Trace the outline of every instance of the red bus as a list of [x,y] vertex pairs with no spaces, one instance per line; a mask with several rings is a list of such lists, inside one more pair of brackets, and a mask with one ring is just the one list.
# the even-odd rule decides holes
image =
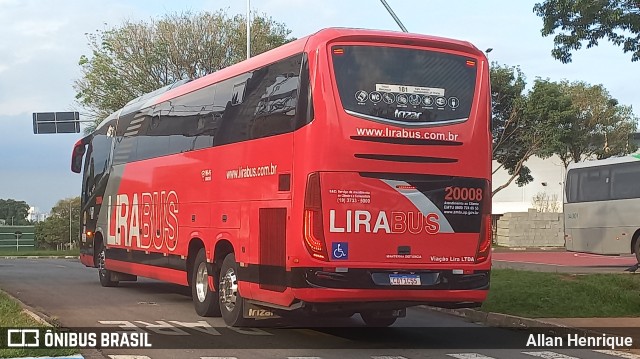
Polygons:
[[406,314],[406,307],[421,305],[475,307],[485,300],[489,286],[491,260],[490,180],[491,172],[490,97],[488,62],[482,51],[467,42],[407,33],[345,29],[325,29],[204,77],[170,86],[135,99],[102,122],[92,134],[78,141],[73,151],[72,171],[83,174],[80,260],[88,267],[97,267],[103,287],[142,276],[191,287],[196,311],[201,316],[221,316],[229,326],[250,324],[252,320],[303,312],[328,316],[350,316],[358,312],[366,324],[387,326]]

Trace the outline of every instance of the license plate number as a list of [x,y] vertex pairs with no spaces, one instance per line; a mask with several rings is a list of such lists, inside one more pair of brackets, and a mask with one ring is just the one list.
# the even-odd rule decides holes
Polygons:
[[389,280],[390,278],[390,284],[393,285],[404,285],[402,286],[410,285],[414,285],[418,286],[421,285],[420,276],[418,275],[390,275]]

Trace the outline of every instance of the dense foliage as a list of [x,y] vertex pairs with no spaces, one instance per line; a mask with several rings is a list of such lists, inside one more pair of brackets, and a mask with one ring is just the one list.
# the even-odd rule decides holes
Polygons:
[[597,46],[600,40],[605,39],[623,48],[624,53],[630,52],[632,61],[640,61],[640,2],[636,0],[546,0],[535,5],[534,12],[543,19],[543,27],[541,31],[544,37],[558,32],[554,38],[555,47],[552,51],[553,56],[564,63],[573,61],[571,55],[572,51],[581,49],[585,42],[587,48]]
[[39,248],[54,249],[72,247],[77,247],[80,234],[80,197],[59,200],[56,205],[51,210],[49,217],[45,220],[36,224],[35,231],[36,242]]
[[[97,123],[122,107],[131,100],[144,94],[184,79],[195,79],[246,59],[246,18],[240,15],[229,17],[222,11],[214,13],[178,13],[166,15],[157,20],[135,22],[127,21],[111,30],[100,30],[87,35],[92,55],[82,55],[79,62],[83,76],[75,82],[76,100],[86,110],[88,117]],[[292,40],[288,37],[291,31],[283,25],[265,16],[255,16],[251,23],[251,54],[255,55],[279,46]]]
[[4,220],[6,225],[26,225],[30,223],[27,218],[30,207],[27,203],[23,201],[19,201],[12,199],[0,199],[0,220]]
[[629,137],[636,129],[637,118],[629,106],[622,105],[607,92],[602,85],[590,85],[583,82],[554,82],[542,79],[536,79],[530,91],[525,92],[526,80],[519,68],[499,65],[494,63],[491,70],[492,96],[492,107],[493,159],[499,163],[494,172],[504,168],[509,174],[508,180],[493,189],[493,195],[510,185],[513,181],[522,186],[534,180],[526,163],[533,155],[542,158],[558,155],[566,166],[571,162],[579,162],[588,158],[596,158],[601,159],[630,153],[636,149],[629,141]]

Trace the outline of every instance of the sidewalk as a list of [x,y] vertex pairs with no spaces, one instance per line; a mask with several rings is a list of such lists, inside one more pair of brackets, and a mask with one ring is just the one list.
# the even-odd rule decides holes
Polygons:
[[637,261],[634,255],[612,256],[600,255],[585,253],[568,252],[561,248],[555,248],[547,250],[535,249],[512,250],[501,248],[494,251],[492,255],[493,268],[504,268],[545,272],[573,273],[577,274],[588,273],[630,273],[625,270],[635,265]]

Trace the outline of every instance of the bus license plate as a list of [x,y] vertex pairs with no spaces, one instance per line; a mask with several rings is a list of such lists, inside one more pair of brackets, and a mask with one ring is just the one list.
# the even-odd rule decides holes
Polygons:
[[390,284],[393,285],[400,285],[405,286],[410,285],[414,285],[418,286],[421,285],[420,276],[418,275],[396,275],[390,274]]

